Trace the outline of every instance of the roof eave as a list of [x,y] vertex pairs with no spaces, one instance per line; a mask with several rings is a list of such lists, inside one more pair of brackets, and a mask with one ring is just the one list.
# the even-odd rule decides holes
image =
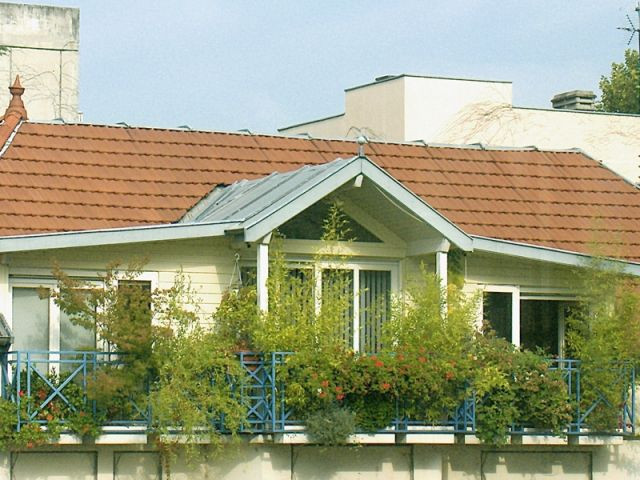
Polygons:
[[[486,237],[472,235],[474,250],[480,252],[487,252],[533,260],[569,266],[585,267],[593,256],[591,255],[546,247]],[[640,264],[633,262],[611,259],[611,265],[623,265],[623,272],[636,276],[640,276]]]
[[45,234],[23,235],[0,238],[0,253],[19,252],[37,250],[47,250],[121,244],[209,237],[224,236],[228,230],[236,229],[240,226],[237,221],[194,224],[173,224],[94,230],[49,233]]

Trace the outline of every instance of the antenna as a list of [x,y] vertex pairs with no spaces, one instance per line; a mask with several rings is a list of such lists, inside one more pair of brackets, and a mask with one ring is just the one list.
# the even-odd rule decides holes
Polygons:
[[[630,26],[628,27],[617,27],[618,30],[626,31],[631,33],[627,45],[630,45],[633,39],[635,34],[638,33],[639,47],[638,49],[640,54],[640,28],[635,25],[627,13],[626,17]],[[640,0],[638,0],[637,5],[635,9],[638,15],[639,23],[640,25]]]

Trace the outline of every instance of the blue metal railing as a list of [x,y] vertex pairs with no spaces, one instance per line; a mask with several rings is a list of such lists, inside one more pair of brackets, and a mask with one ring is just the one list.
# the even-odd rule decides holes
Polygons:
[[[17,429],[29,423],[47,424],[47,413],[55,408],[61,418],[81,410],[104,426],[152,429],[152,413],[145,401],[139,399],[146,396],[148,382],[141,382],[141,391],[127,400],[124,412],[104,412],[95,401],[89,398],[88,389],[98,374],[106,369],[117,369],[123,366],[123,355],[107,352],[83,351],[17,351],[13,352],[0,352],[0,393],[3,398],[16,404]],[[279,369],[291,353],[280,352],[268,354],[242,353],[238,354],[244,376],[233,388],[246,408],[246,425],[242,430],[247,433],[283,433],[304,424],[286,404],[286,385],[278,376]],[[618,427],[597,434],[635,435],[635,369],[630,363],[607,367],[612,382],[618,385],[621,398],[612,399],[591,385],[588,398],[583,395],[584,373],[580,361],[568,359],[550,360],[550,369],[560,372],[566,386],[568,397],[573,409],[572,419],[564,432],[568,435],[586,435],[594,432],[590,427],[590,420],[599,409],[605,408],[617,415]],[[476,398],[471,392],[454,411],[444,413],[440,420],[429,423],[410,419],[404,415],[401,401],[396,401],[394,419],[382,433],[445,433],[474,434],[476,430]],[[528,434],[527,425],[513,425],[512,434]],[[223,417],[214,423],[221,431],[225,430]],[[550,432],[535,432],[542,435]],[[122,428],[122,432],[131,430]]]

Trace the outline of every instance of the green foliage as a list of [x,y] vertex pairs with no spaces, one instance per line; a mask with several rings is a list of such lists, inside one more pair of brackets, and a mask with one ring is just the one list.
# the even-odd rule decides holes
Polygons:
[[607,112],[628,113],[632,113],[636,114],[640,113],[640,73],[638,51],[628,48],[625,52],[625,58],[623,63],[612,63],[612,65],[610,77],[602,76],[599,85],[602,92],[602,98],[599,108]]
[[[121,352],[116,363],[100,367],[89,386],[89,398],[97,402],[99,414],[105,419],[135,419],[139,412],[151,407],[153,422],[151,433],[155,434],[158,446],[167,456],[181,445],[191,454],[199,450],[195,445],[205,437],[211,445],[219,445],[223,416],[225,430],[236,434],[246,420],[246,406],[239,401],[231,388],[240,384],[241,368],[237,359],[231,352],[231,344],[255,327],[247,326],[242,333],[233,334],[232,330],[242,317],[253,310],[247,306],[250,302],[255,306],[255,296],[226,297],[228,307],[218,315],[223,319],[221,330],[216,332],[201,326],[200,301],[182,272],[178,272],[172,286],[166,289],[150,290],[135,280],[140,276],[143,262],[138,261],[121,270],[116,262],[107,266],[100,287],[73,279],[58,268],[54,272],[60,286],[53,299],[68,314],[73,323],[96,329],[100,338],[105,339],[112,351]],[[96,433],[95,424],[79,413],[65,417],[67,426],[84,435]]]
[[513,345],[506,341],[492,336],[486,337],[478,335],[476,342],[477,367],[473,382],[473,387],[476,398],[477,435],[484,443],[500,445],[506,443],[510,427],[514,425],[541,429],[560,435],[571,419],[572,407],[561,372],[550,369],[549,361],[538,353],[517,350]]
[[257,302],[256,288],[243,287],[237,290],[231,290],[224,293],[221,302],[213,316],[214,327],[217,340],[228,352],[245,351],[251,351],[255,349],[254,340],[254,334],[259,331],[258,324],[260,317]]
[[[20,409],[18,410],[16,403],[0,398],[0,450],[7,451],[11,450],[30,449],[55,441],[59,437],[60,431],[60,425],[57,418],[51,417],[47,424],[46,428],[41,427],[39,423],[27,423],[28,415],[27,407],[29,399],[22,393]],[[17,431],[18,419],[18,414],[24,423],[19,431]]]
[[355,417],[352,411],[345,408],[332,405],[323,409],[315,411],[306,418],[307,431],[312,441],[321,445],[341,445],[346,443],[347,437],[355,432]]
[[587,265],[575,271],[575,282],[581,292],[578,306],[572,310],[567,320],[567,347],[570,355],[581,360],[583,408],[591,405],[599,399],[602,399],[586,419],[590,428],[603,431],[619,428],[619,408],[627,394],[628,379],[623,376],[621,368],[627,363],[631,365],[638,365],[640,361],[640,288],[638,280],[623,274],[619,267],[607,260],[596,258]]

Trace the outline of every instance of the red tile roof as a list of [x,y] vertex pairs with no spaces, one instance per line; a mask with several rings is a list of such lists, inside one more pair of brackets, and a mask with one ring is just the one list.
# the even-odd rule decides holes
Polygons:
[[[355,142],[225,133],[86,125],[39,124],[25,122],[19,128],[10,145],[0,159],[0,236],[143,225],[175,222],[216,185],[263,176],[275,171],[291,170],[306,164],[314,164],[353,156],[358,151]],[[612,244],[610,252],[629,260],[640,261],[640,191],[591,159],[578,152],[490,150],[383,143],[366,144],[365,152],[370,159],[382,167],[467,233],[590,254],[592,242]]]

